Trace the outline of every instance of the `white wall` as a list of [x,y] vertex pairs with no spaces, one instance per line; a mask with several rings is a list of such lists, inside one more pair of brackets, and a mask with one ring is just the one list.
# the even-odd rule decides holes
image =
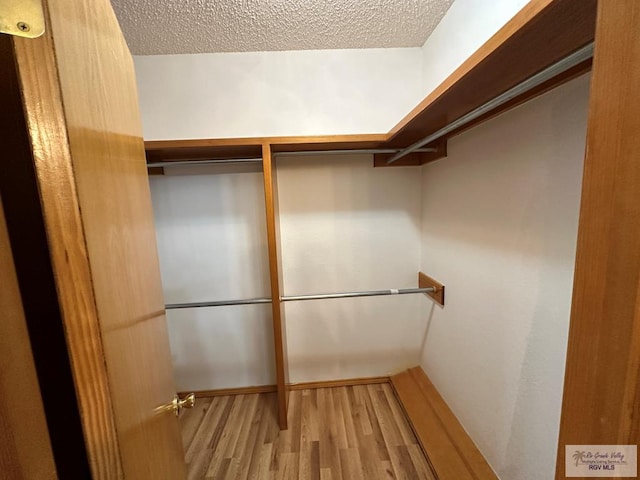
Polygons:
[[134,56],[145,139],[173,139],[369,133],[385,133],[421,100],[421,48],[399,48],[394,49],[343,50],[144,56]]
[[553,478],[560,416],[575,253],[586,126],[589,79],[586,75],[449,141],[447,158],[422,167],[422,270],[447,285],[446,308],[433,307],[423,301],[423,342],[422,366],[499,476],[511,480]]
[[[506,480],[553,478],[563,383],[587,114],[588,77],[583,77],[455,138],[448,142],[448,158],[422,168],[422,269],[447,285],[447,307],[441,310],[424,300],[422,366],[499,476]],[[528,0],[456,0],[423,47],[423,95],[427,95],[525,5]]]
[[[288,295],[416,287],[419,259],[420,177],[418,168],[374,169],[369,154],[328,157],[300,157],[278,160],[278,183],[283,260],[284,292]],[[290,381],[297,382],[387,375],[418,364],[420,344],[415,334],[420,329],[419,300],[415,295],[362,298],[319,300],[287,303],[285,307],[289,359]]]
[[[174,303],[268,297],[270,293],[269,287],[263,181],[260,167],[243,166],[222,166],[167,168],[165,176],[151,176],[150,180],[163,285],[166,303]],[[274,359],[270,305],[249,305],[208,308],[168,310],[168,322],[176,385],[179,391],[209,389],[275,383]]]
[[527,4],[529,0],[455,0],[445,16],[441,21],[422,47],[422,97],[426,96],[433,90],[507,22],[523,7]]

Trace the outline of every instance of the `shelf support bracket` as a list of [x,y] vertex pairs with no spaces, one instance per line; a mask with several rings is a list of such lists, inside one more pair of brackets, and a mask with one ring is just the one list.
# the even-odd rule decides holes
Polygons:
[[418,282],[419,288],[427,288],[431,287],[435,288],[435,291],[425,293],[425,295],[431,298],[435,302],[440,305],[444,307],[445,303],[445,286],[436,280],[425,274],[419,271],[418,278]]

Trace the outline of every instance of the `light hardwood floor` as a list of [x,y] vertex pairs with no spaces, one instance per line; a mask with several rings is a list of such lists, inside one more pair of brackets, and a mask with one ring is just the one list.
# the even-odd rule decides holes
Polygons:
[[289,431],[279,431],[276,415],[276,394],[254,394],[198,399],[195,409],[185,412],[180,420],[190,480],[209,479],[305,479],[330,480],[419,479],[436,480],[389,384],[370,385],[313,389],[290,392],[289,409]]

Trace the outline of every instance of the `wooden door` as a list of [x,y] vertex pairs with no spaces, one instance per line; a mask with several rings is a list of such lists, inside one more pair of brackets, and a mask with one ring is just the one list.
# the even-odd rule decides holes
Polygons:
[[129,53],[108,0],[57,0],[45,3],[46,34],[34,40],[1,35],[0,42],[0,98],[3,108],[0,117],[3,171],[0,182],[14,258],[50,430],[53,452],[60,478],[88,478],[89,472],[94,479],[178,479],[186,477],[183,451],[176,416],[162,406],[171,402],[174,392],[171,363],[132,57]]

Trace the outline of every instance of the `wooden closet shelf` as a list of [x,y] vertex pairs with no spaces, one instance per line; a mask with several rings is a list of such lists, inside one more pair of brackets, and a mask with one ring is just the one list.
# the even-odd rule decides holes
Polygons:
[[[597,0],[534,0],[529,3],[419,104],[387,134],[308,136],[152,141],[145,142],[148,162],[195,159],[260,157],[262,145],[268,144],[273,152],[302,152],[312,150],[347,150],[393,148],[404,148],[440,129],[586,45],[594,40]],[[428,146],[436,148],[436,152],[413,154],[391,166],[420,165],[446,156],[446,139],[472,127],[576,77],[591,69],[591,60],[586,60],[461,127]],[[390,154],[375,154],[374,166],[385,166]]]
[[[444,127],[471,111],[593,41],[595,36],[596,0],[534,0],[528,4],[457,69],[391,131],[388,145],[405,147]],[[546,83],[544,88],[535,89],[522,95],[519,100],[501,107],[463,128],[466,129],[538,95],[587,71],[590,67],[590,62],[584,62],[579,68],[572,70],[571,75],[561,74]],[[463,130],[448,134],[449,137]]]

